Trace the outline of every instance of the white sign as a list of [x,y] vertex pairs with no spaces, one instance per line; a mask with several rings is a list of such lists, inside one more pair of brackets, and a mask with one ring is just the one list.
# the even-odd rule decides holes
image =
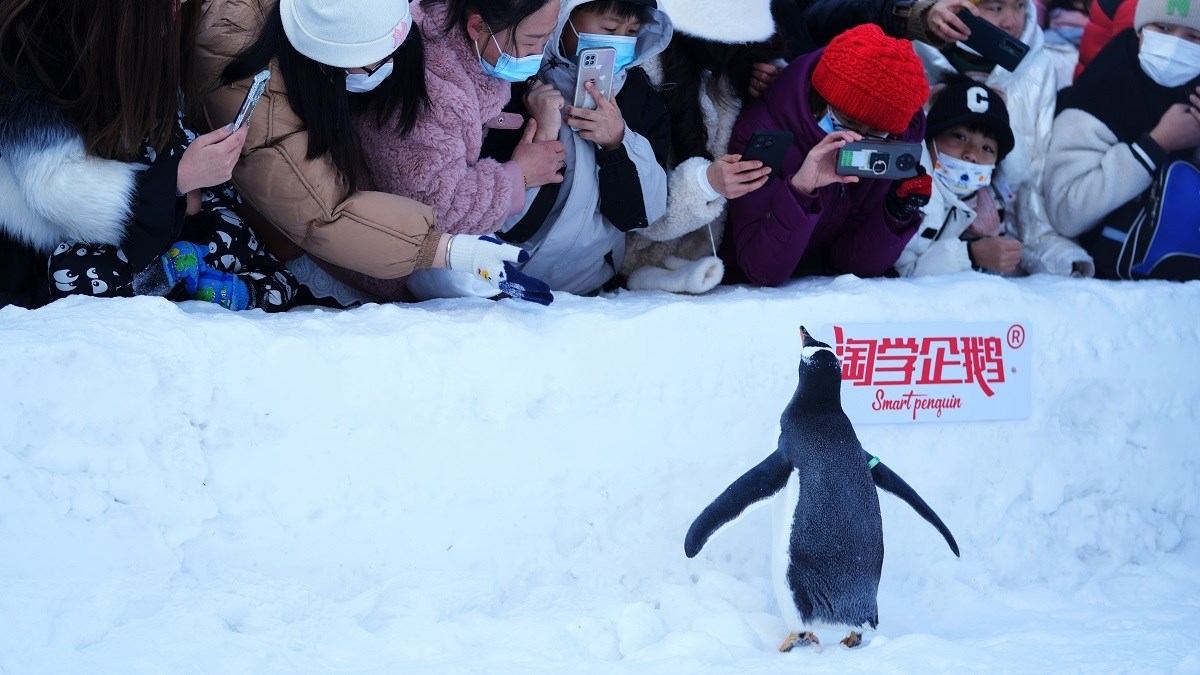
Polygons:
[[847,324],[821,327],[815,338],[832,346],[842,363],[842,408],[854,424],[985,421],[1027,419],[1031,414],[1032,385],[1031,352],[1025,323],[962,323],[941,322],[912,324]]

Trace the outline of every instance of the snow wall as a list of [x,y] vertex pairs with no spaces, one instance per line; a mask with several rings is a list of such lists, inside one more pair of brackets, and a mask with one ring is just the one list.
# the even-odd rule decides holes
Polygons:
[[[1038,279],[1015,282],[969,275],[918,281],[814,280],[779,290],[724,289],[700,299],[629,293],[598,299],[564,297],[547,309],[510,301],[371,306],[348,312],[228,313],[193,302],[68,300],[37,311],[0,310],[0,671],[24,672],[767,672],[820,669],[1029,671],[1124,662],[1192,672],[1200,663],[1193,636],[1200,527],[1200,362],[1200,284],[1128,284]],[[887,552],[880,596],[881,626],[865,649],[802,657],[774,652],[784,633],[769,578],[770,509],[758,509],[719,533],[695,560],[684,558],[681,539],[692,519],[730,482],[775,447],[779,414],[795,386],[799,324],[1025,320],[1034,346],[1033,417],[1019,422],[859,426],[860,439],[920,492],[955,533],[964,555],[956,560],[936,532],[897,499],[881,495]],[[1096,636],[1073,646],[1049,647],[1063,631]]]

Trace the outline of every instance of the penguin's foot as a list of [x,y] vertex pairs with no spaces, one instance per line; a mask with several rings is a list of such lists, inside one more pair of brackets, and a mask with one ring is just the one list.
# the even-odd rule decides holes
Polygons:
[[847,637],[843,638],[839,643],[848,648],[854,648],[858,646],[862,643],[862,633],[859,632],[851,631]]
[[788,652],[798,646],[819,645],[819,639],[812,631],[803,633],[790,633],[779,647],[779,652]]

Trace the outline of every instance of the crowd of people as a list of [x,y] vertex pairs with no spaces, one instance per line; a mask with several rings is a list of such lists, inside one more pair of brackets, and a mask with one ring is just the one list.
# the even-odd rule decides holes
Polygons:
[[[548,305],[557,291],[587,296],[619,288],[701,294],[724,282],[772,286],[813,275],[910,276],[974,271],[1007,276],[1043,274],[1114,279],[1200,280],[1200,0],[550,0],[57,0],[0,0],[0,305],[35,307],[69,295],[153,296],[208,301],[236,311],[468,296],[513,297]],[[915,143],[922,151],[914,173],[879,179],[837,171],[845,146],[858,141]],[[968,12],[1029,47],[1012,71],[969,46]],[[743,156],[758,131],[784,132],[792,139],[777,167]],[[615,62],[610,81],[581,81],[581,55],[606,47]],[[233,125],[255,77],[267,72],[266,88],[245,124]]]

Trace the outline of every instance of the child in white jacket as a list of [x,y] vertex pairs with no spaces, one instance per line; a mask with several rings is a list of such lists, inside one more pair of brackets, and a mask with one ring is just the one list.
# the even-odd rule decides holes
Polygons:
[[1020,275],[1048,269],[1061,269],[1078,276],[1092,276],[1091,258],[1076,244],[1054,233],[1040,233],[1037,247],[1028,246],[1029,231],[1023,228],[1014,205],[1015,198],[996,168],[1013,149],[1015,141],[1006,104],[997,91],[972,80],[959,80],[947,85],[936,97],[929,112],[926,133],[928,155],[923,159],[930,174],[934,176],[934,189],[929,204],[923,208],[923,223],[894,265],[900,276],[918,276],[975,270],[1007,275]]
[[1015,71],[1011,72],[972,53],[955,42],[939,49],[922,43],[913,43],[924,64],[931,87],[935,92],[939,85],[966,76],[977,80],[1003,95],[1010,115],[1010,126],[1015,142],[1000,168],[1015,198],[1009,210],[1015,210],[1026,234],[1023,241],[1035,254],[1026,258],[1030,272],[1046,272],[1065,275],[1073,273],[1070,267],[1039,266],[1062,259],[1057,251],[1061,243],[1055,234],[1042,193],[1043,176],[1054,118],[1057,90],[1054,65],[1044,49],[1044,34],[1037,21],[1037,13],[1033,0],[981,0],[978,4],[980,16],[1031,47]]

